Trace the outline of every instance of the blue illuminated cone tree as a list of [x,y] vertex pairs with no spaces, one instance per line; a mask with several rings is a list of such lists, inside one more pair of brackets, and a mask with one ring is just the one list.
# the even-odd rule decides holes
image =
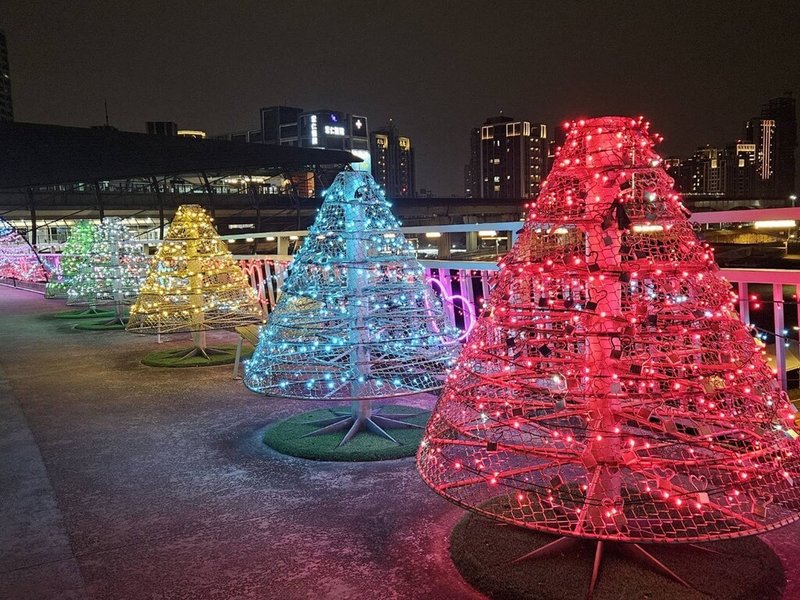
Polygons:
[[246,366],[245,383],[251,390],[273,396],[313,400],[352,401],[351,409],[315,423],[321,427],[309,435],[346,431],[340,446],[364,429],[397,443],[386,429],[420,427],[401,420],[410,415],[384,412],[372,407],[372,400],[417,394],[441,388],[445,372],[460,349],[456,339],[460,333],[446,322],[440,302],[426,282],[424,269],[416,259],[413,246],[405,239],[382,191],[368,173],[342,171],[325,194],[319,213],[293,263],[278,302],[261,334],[256,352]]
[[51,281],[47,284],[46,293],[47,298],[57,298],[66,297],[72,279],[77,274],[80,264],[87,259],[90,250],[94,241],[96,227],[90,220],[78,220],[72,228],[60,255],[60,268],[57,277],[51,277]]
[[0,216],[0,278],[31,282],[44,282],[48,280],[47,273],[36,252],[27,240],[4,219]]
[[104,218],[98,228],[85,260],[81,262],[74,276],[70,281],[67,305],[86,304],[92,309],[101,305],[113,306],[115,313],[113,322],[124,325],[125,321],[123,307],[133,302],[144,279],[149,261],[142,244],[133,240],[131,232],[122,222],[121,218]]

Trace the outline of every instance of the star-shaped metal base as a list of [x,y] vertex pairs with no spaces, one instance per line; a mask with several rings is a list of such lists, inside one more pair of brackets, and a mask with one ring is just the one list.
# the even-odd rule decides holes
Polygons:
[[[611,547],[616,551],[658,573],[690,589],[695,589],[677,574],[647,551],[639,544],[622,542],[596,541],[594,561],[592,573],[586,600],[591,600],[599,577],[604,550]],[[530,559],[546,557],[572,550],[588,541],[583,538],[562,536],[512,561],[512,564]],[[694,544],[688,544],[693,548],[707,552],[716,553],[717,551]]]
[[[422,412],[412,413],[391,413],[381,411],[385,407],[372,408],[369,401],[356,401],[351,411],[338,410],[330,409],[333,416],[326,418],[310,421],[309,424],[321,427],[301,437],[322,435],[339,431],[347,431],[338,445],[339,447],[347,443],[359,432],[366,431],[387,439],[397,445],[402,445],[385,430],[390,429],[423,429],[424,426],[401,420],[406,418],[418,416]],[[364,403],[368,403],[366,407],[359,406]]]

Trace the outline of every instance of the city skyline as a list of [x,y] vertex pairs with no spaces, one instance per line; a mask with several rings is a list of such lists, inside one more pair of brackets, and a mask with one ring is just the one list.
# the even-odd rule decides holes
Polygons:
[[557,127],[564,119],[603,114],[643,113],[666,138],[659,149],[662,156],[689,156],[700,144],[722,145],[739,137],[743,122],[757,115],[760,104],[789,90],[800,93],[800,9],[792,2],[761,3],[757,20],[749,3],[702,7],[690,5],[669,8],[658,4],[535,7],[509,2],[495,20],[476,3],[464,3],[456,14],[440,3],[401,11],[388,5],[347,2],[334,4],[237,4],[222,10],[184,2],[146,3],[110,10],[98,1],[64,6],[11,1],[0,6],[0,25],[8,39],[15,116],[17,120],[83,126],[104,122],[103,100],[108,101],[111,124],[125,130],[144,131],[145,121],[166,120],[214,134],[251,127],[252,117],[262,107],[281,104],[314,109],[352,107],[378,125],[391,119],[416,143],[417,185],[442,196],[463,194],[463,168],[469,157],[469,131],[485,117],[499,112]]

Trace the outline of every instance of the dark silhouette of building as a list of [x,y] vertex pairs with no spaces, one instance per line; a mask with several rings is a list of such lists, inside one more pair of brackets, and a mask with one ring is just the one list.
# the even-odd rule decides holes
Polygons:
[[178,128],[177,123],[165,121],[148,121],[146,124],[146,130],[148,134],[161,136],[174,137],[178,135]]
[[546,125],[517,120],[500,115],[486,120],[479,130],[479,188],[481,198],[532,198],[539,192],[539,186],[547,171],[549,145]]
[[776,197],[786,197],[796,191],[796,170],[795,153],[797,145],[797,126],[796,103],[795,99],[789,92],[783,96],[771,99],[762,106],[761,119],[773,121],[775,125],[774,134],[773,177],[773,189]]
[[0,29],[0,121],[14,121],[11,91],[11,84],[9,63],[6,38],[4,32]]
[[414,149],[410,138],[399,135],[399,129],[391,122],[387,126],[374,131],[371,136],[372,156],[372,173],[377,182],[385,188],[388,198],[408,198],[415,197],[415,164]]

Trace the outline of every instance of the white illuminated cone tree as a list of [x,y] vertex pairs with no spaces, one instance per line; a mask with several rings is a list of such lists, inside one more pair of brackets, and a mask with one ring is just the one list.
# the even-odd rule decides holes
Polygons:
[[103,305],[113,306],[115,311],[113,322],[124,324],[125,318],[123,307],[132,303],[136,297],[147,270],[149,258],[145,253],[142,244],[134,240],[130,230],[122,222],[121,218],[111,217],[102,220],[84,260],[80,263],[74,276],[70,281],[67,293],[67,305],[87,305],[91,308]]

